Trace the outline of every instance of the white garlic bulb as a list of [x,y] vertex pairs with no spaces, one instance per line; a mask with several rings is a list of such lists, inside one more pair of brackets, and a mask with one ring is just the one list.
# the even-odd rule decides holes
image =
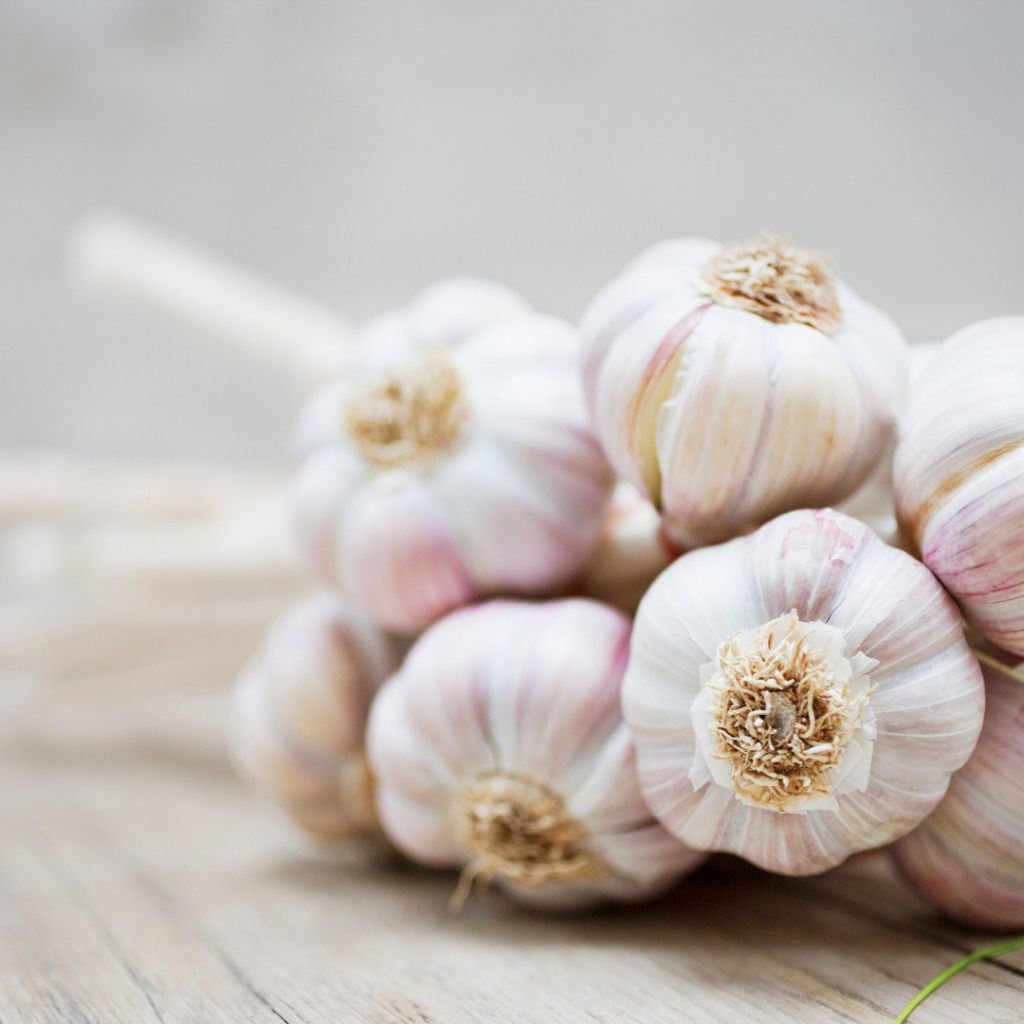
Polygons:
[[411,650],[400,672],[385,685],[374,702],[368,732],[368,748],[377,784],[379,818],[389,838],[412,859],[432,866],[464,868],[459,897],[464,897],[474,878],[496,881],[516,897],[550,907],[580,906],[599,901],[639,899],[661,890],[703,858],[674,840],[653,819],[638,792],[634,749],[620,712],[620,684],[628,653],[630,622],[622,613],[595,602],[571,599],[541,604],[495,601],[455,612],[426,631]]
[[428,293],[405,314],[395,314],[369,327],[350,372],[312,399],[296,431],[296,451],[303,459],[294,488],[295,519],[301,548],[314,571],[385,627],[412,633],[456,606],[490,593],[544,594],[564,588],[580,571],[596,537],[614,483],[612,473],[589,426],[577,372],[578,337],[573,327],[553,318],[525,312],[501,291],[482,302],[479,283],[470,288],[463,321],[456,316],[467,283],[460,281]]
[[261,648],[244,671],[237,684],[230,733],[231,751],[241,774],[280,801],[293,820],[310,833],[321,838],[339,838],[376,827],[371,778],[364,751],[365,727],[373,694],[397,665],[397,646],[368,621],[332,595],[321,595],[300,603],[273,625]]
[[588,559],[577,591],[580,595],[610,604],[632,615],[652,582],[681,552],[667,538],[657,511],[632,484],[621,480],[614,491],[611,504],[605,516],[595,545]]
[[983,729],[976,748],[965,766],[953,775],[948,792],[933,813],[916,829],[892,848],[895,860],[911,883],[930,901],[950,916],[969,925],[990,928],[1024,928],[1024,665],[1002,666],[992,658],[983,666],[987,703]]
[[766,237],[728,247],[696,238],[663,242],[641,255],[593,301],[583,320],[584,390],[605,451],[619,474],[639,487],[662,512],[670,537],[684,548],[721,541],[747,531],[788,509],[834,503],[854,492],[885,453],[906,388],[907,346],[894,323],[831,276],[822,258],[778,238]]
[[670,832],[695,849],[732,852],[772,871],[790,875],[815,874],[840,863],[851,853],[887,843],[911,830],[940,801],[951,774],[967,760],[981,728],[984,700],[980,670],[964,639],[956,607],[927,569],[908,555],[885,545],[867,526],[831,510],[786,513],[746,537],[684,555],[660,576],[639,606],[623,693],[623,710],[637,744],[641,786],[649,806]]
[[953,334],[930,360],[913,388],[894,463],[894,486],[898,520],[926,563],[958,601],[966,618],[979,632],[1004,649],[1024,656],[1024,316],[986,320]]

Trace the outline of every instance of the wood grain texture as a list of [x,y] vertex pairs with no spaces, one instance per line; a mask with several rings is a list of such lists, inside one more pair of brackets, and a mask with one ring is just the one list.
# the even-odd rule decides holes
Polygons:
[[[305,585],[293,571],[259,568],[237,573],[140,575],[97,583],[73,603],[31,604],[47,613],[0,615],[0,672],[21,682],[0,713],[0,1020],[1,1024],[239,1022],[414,1024],[734,1023],[773,1022],[886,1024],[918,988],[964,953],[994,939],[941,922],[894,876],[885,855],[867,855],[815,880],[777,879],[727,857],[713,861],[679,888],[650,905],[547,919],[491,893],[471,899],[457,918],[446,910],[456,877],[413,867],[373,841],[325,851],[306,846],[276,810],[238,784],[220,739],[228,689],[268,622]],[[954,980],[915,1013],[914,1024],[990,1024],[1024,1019],[1024,952],[979,965]]]

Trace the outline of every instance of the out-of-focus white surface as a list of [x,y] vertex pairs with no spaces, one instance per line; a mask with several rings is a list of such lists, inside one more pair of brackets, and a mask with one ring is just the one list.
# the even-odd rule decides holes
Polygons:
[[576,0],[333,2],[322,0],[0,0],[0,448],[255,460],[281,459],[297,392],[285,379],[142,312],[100,307],[69,291],[62,273],[63,246],[74,218],[93,208],[117,208],[359,319],[404,301],[432,279],[457,272],[493,276],[518,289],[537,306],[575,319],[590,296],[637,251],[660,238],[688,232],[731,241],[769,227],[830,253],[841,276],[897,319],[911,338],[938,338],[982,317],[1023,312],[1024,5],[1008,0],[637,0],[629,3]]

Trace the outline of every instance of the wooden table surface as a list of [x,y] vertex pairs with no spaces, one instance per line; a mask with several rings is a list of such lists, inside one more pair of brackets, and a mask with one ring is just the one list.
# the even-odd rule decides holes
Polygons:
[[[372,842],[327,852],[306,845],[274,809],[235,780],[221,738],[229,686],[273,615],[307,586],[297,572],[271,559],[267,563],[139,572],[97,573],[73,588],[53,585],[7,601],[0,619],[0,1024],[194,1022],[551,1022],[889,1022],[919,987],[966,952],[995,939],[943,924],[893,875],[884,855],[870,854],[815,880],[778,879],[724,857],[651,905],[545,919],[492,893],[470,899],[459,917],[447,913],[456,875],[417,869]],[[1024,952],[962,973],[916,1012],[912,1021],[966,1024],[1024,1020]],[[68,516],[35,508],[31,516]]]

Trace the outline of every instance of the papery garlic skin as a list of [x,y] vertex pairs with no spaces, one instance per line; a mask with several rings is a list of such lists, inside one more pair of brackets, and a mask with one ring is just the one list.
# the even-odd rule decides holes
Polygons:
[[[381,822],[389,838],[412,859],[432,866],[468,869],[465,879],[491,877],[514,897],[548,907],[579,907],[606,901],[642,899],[662,890],[703,859],[668,835],[653,819],[641,797],[636,777],[634,748],[619,711],[620,684],[628,653],[630,622],[622,613],[589,600],[571,599],[542,604],[496,601],[457,611],[428,629],[412,648],[400,672],[387,683],[374,702],[367,738]],[[519,810],[496,818],[495,828],[513,850],[525,846],[524,831],[535,825],[529,803],[540,799],[565,836],[562,847],[540,844],[530,857],[500,859],[498,851],[475,846],[467,830],[466,808],[481,807],[477,818],[505,796],[519,792]]]
[[[461,322],[457,316],[467,283],[457,282],[428,291],[410,310],[371,324],[348,374],[312,398],[296,429],[295,452],[303,459],[294,485],[293,505],[300,550],[321,581],[339,587],[351,601],[385,627],[411,634],[457,606],[491,593],[548,594],[564,589],[579,573],[594,542],[614,484],[613,474],[590,427],[577,374],[578,337],[573,327],[553,318],[526,312],[501,289],[493,293],[474,283]],[[443,417],[443,430],[422,432],[389,462],[391,436]],[[373,421],[374,410],[391,401],[400,419]]]
[[641,599],[656,577],[682,553],[668,540],[657,511],[632,484],[621,480],[617,485],[593,549],[587,561],[577,591],[578,595],[607,603],[631,615],[635,613]]
[[229,736],[233,759],[241,774],[281,803],[292,819],[311,835],[328,840],[376,829],[376,816],[364,746],[366,723],[373,694],[398,665],[398,646],[371,623],[335,597],[324,594],[301,602],[272,626],[262,646],[246,668],[236,686]]
[[[623,693],[623,711],[636,741],[642,790],[651,809],[667,829],[692,848],[735,853],[766,869],[789,875],[815,874],[843,862],[850,854],[887,843],[911,830],[941,800],[950,776],[969,756],[981,727],[984,699],[980,670],[965,641],[956,607],[927,569],[903,552],[888,547],[865,525],[832,510],[785,513],[749,536],[686,554],[660,576],[639,606]],[[733,676],[716,721],[740,722],[734,749],[709,739],[709,683],[721,675],[732,644],[748,649],[756,632],[774,652],[793,628],[793,637],[821,677],[824,696],[815,713],[819,726],[823,710],[838,715],[832,768],[812,747],[798,757],[789,789],[769,779],[762,790],[731,778],[752,764],[741,751],[748,738],[776,728],[770,751],[790,750],[789,737],[807,721],[788,710],[777,726],[770,719],[775,701],[765,689],[763,712],[723,720],[723,709],[742,709],[742,689]]]
[[[907,375],[906,343],[894,323],[839,282],[832,282],[835,302],[818,321],[823,329],[795,320],[781,323],[728,303],[706,280],[708,266],[738,248],[694,238],[663,242],[642,254],[592,302],[582,321],[584,390],[600,439],[613,466],[661,509],[670,538],[683,548],[718,542],[748,531],[787,509],[835,503],[852,493],[870,474],[887,448],[904,397]],[[779,239],[764,239],[766,246],[822,272],[820,260]]]
[[954,774],[947,794],[929,817],[916,829],[891,848],[896,863],[919,892],[942,911],[960,922],[981,928],[1024,928],[1024,664],[1008,669],[1017,675],[1015,679],[996,666],[983,665],[987,702],[984,724],[977,746],[965,766]]
[[958,601],[966,619],[981,633],[1002,648],[1024,657],[1024,317],[1003,317],[980,322],[952,335],[930,360],[913,388],[894,462],[894,487],[898,520],[926,563]]

